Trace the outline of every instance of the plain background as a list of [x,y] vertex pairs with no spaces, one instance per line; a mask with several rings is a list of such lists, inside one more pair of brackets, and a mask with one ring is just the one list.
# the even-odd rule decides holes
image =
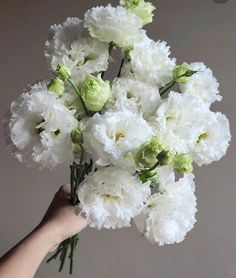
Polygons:
[[[233,139],[227,155],[224,159],[207,167],[195,168],[198,203],[198,223],[182,244],[160,247],[152,244],[140,237],[134,228],[114,231],[99,231],[88,229],[81,233],[81,241],[77,250],[74,277],[85,278],[221,278],[236,278],[236,187],[235,183],[236,163],[236,129],[235,125],[236,115],[235,111],[236,97],[235,87],[236,75],[235,58],[236,44],[236,0],[230,0],[224,4],[217,4],[212,0],[162,0],[153,2],[159,6],[154,23],[147,27],[148,33],[153,39],[163,39],[169,43],[173,54],[179,63],[197,61],[203,61],[212,68],[221,85],[221,93],[224,97],[222,103],[214,105],[214,108],[226,113],[230,120]],[[49,26],[54,23],[61,23],[69,16],[76,16],[81,18],[86,10],[91,7],[108,3],[108,1],[96,0],[81,1],[77,0],[40,0],[1,1],[0,16],[0,86],[1,90],[0,113],[1,120],[12,99],[19,95],[27,84],[48,76],[47,67],[42,54]],[[68,169],[58,172],[40,171],[29,169],[19,163],[7,152],[3,137],[0,136],[0,255],[4,253],[32,229],[40,220],[58,186],[68,182]],[[68,271],[58,274],[58,262],[48,264],[42,263],[36,277],[43,278],[69,277]],[[117,1],[110,1],[115,5]]]

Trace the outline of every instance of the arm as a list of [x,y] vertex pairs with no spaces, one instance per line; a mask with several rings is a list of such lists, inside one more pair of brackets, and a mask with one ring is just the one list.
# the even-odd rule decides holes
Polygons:
[[23,278],[32,278],[37,270],[37,269],[44,258],[50,251],[54,251],[63,240],[76,234],[86,227],[87,224],[86,217],[82,211],[77,217],[74,207],[70,203],[70,186],[63,186],[56,194],[51,204],[42,221],[36,229],[32,231],[29,235],[18,244],[0,259],[0,278],[10,278],[14,277]]

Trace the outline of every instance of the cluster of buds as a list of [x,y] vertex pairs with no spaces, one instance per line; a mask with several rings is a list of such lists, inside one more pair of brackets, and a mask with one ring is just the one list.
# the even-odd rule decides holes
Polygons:
[[141,148],[137,153],[135,157],[136,165],[140,168],[151,168],[155,166],[156,164],[161,165],[166,165],[170,164],[174,156],[174,153],[167,149],[164,145],[159,142],[158,138],[155,137],[146,145]]
[[58,97],[62,97],[65,91],[65,81],[68,81],[66,80],[71,79],[71,72],[69,68],[65,66],[59,65],[57,67],[56,73],[56,77],[52,79],[48,86],[48,91],[50,92],[54,92]]
[[63,65],[58,65],[57,67],[56,74],[55,78],[53,78],[48,86],[48,91],[56,93],[58,97],[64,96],[65,88],[65,83],[67,82],[73,85],[77,92],[79,92],[80,97],[84,104],[88,111],[97,112],[101,111],[104,106],[109,99],[111,94],[110,86],[109,81],[104,81],[101,77],[101,75],[94,76],[89,74],[82,83],[77,86],[74,84],[71,78],[71,72],[69,68]]
[[158,180],[157,172],[155,170],[156,167],[170,165],[177,173],[182,174],[190,173],[193,171],[192,160],[192,156],[189,154],[176,154],[170,150],[167,149],[164,145],[159,142],[158,138],[154,137],[148,144],[144,146],[139,150],[135,156],[135,160],[137,167],[142,169],[139,174],[139,177],[142,182],[151,181],[151,185],[157,184]]

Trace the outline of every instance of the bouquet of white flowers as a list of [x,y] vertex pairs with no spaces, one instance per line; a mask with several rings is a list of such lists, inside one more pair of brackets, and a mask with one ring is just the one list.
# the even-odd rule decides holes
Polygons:
[[[218,83],[210,69],[200,62],[176,65],[176,59],[170,57],[169,46],[163,41],[152,41],[142,28],[148,23],[152,22],[154,7],[151,3],[140,0],[121,0],[119,6],[96,7],[87,11],[83,20],[76,18],[68,18],[62,25],[53,25],[50,30],[50,36],[46,44],[45,56],[53,74],[52,78],[32,85],[15,101],[11,105],[9,118],[6,123],[9,133],[11,153],[21,162],[31,167],[46,168],[52,169],[61,164],[71,167],[71,202],[85,212],[90,226],[99,229],[103,228],[112,229],[128,227],[133,219],[138,229],[147,239],[160,245],[177,243],[183,241],[187,232],[192,229],[195,223],[196,204],[193,164],[206,165],[221,158],[226,152],[231,138],[228,119],[222,113],[210,111],[210,107],[213,102],[221,100]],[[60,244],[57,251],[50,259],[60,257],[62,271],[69,250],[70,272],[72,274],[74,249],[78,241],[78,234]],[[123,58],[116,79],[108,81],[104,78],[110,62],[114,62],[112,55],[115,48],[120,49]],[[176,181],[175,172],[184,175]]]

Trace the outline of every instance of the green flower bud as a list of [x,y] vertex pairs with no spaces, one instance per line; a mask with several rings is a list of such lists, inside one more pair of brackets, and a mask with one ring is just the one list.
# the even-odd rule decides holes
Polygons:
[[164,149],[158,156],[157,158],[159,162],[159,165],[166,166],[166,165],[170,165],[172,162],[174,158],[175,154],[171,151],[167,149]]
[[67,81],[65,80],[71,79],[71,72],[69,68],[69,67],[62,65],[58,65],[56,71],[56,72],[58,76],[62,81]]
[[150,168],[154,166],[157,162],[157,157],[165,148],[159,141],[157,138],[153,138],[147,145],[142,147],[137,153],[135,157],[136,165],[139,167],[146,168]]
[[81,148],[80,144],[75,144],[74,147],[74,151],[73,152],[75,156],[79,156],[81,152],[82,149]]
[[57,94],[58,97],[61,97],[63,94],[65,90],[65,86],[63,81],[59,78],[57,77],[53,79],[52,79],[49,85],[48,86],[48,90],[49,92],[53,92]]
[[180,154],[176,154],[174,158],[172,163],[173,167],[176,172],[181,174],[190,173],[193,171],[192,160],[192,156],[189,154],[182,155]]
[[83,127],[81,123],[80,123],[76,129],[72,130],[71,135],[71,139],[74,144],[81,144],[83,141]]
[[155,187],[153,186],[157,185],[158,181],[158,176],[156,172],[154,171],[143,171],[138,174],[138,176],[141,182],[144,183],[148,181],[152,182],[151,183],[151,187]]
[[191,70],[190,66],[186,63],[181,64],[183,65],[177,66],[175,67],[173,71],[173,75],[174,81],[175,79],[177,83],[186,83],[189,79],[189,77],[185,75],[187,71]]
[[153,11],[156,9],[154,5],[150,2],[146,2],[143,0],[121,0],[120,3],[123,7],[125,7],[128,11],[133,13],[139,17],[140,17],[143,22],[143,26],[153,21],[153,15],[154,17]]
[[192,68],[186,63],[181,64],[183,65],[177,66],[175,67],[172,73],[173,74],[173,78],[177,83],[182,84],[188,82],[189,79],[193,74],[197,72],[198,71],[194,71],[190,69]]
[[101,74],[96,77],[91,75],[88,75],[85,80],[79,87],[81,95],[82,98],[88,110],[95,112],[101,111],[103,107],[109,99],[111,94],[109,81],[105,81],[101,78]]

